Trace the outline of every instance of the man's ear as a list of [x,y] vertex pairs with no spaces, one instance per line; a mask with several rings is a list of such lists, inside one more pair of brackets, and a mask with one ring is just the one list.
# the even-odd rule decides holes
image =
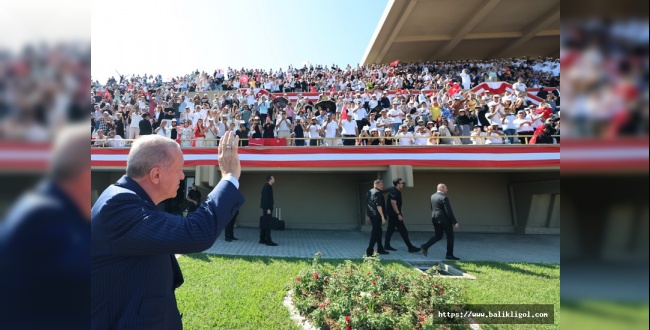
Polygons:
[[150,170],[149,174],[151,182],[157,185],[158,184],[160,183],[162,172],[160,167],[154,167]]

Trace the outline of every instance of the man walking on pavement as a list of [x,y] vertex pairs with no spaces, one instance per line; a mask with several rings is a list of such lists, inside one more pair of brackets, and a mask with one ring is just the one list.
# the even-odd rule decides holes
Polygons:
[[404,181],[400,177],[393,180],[394,187],[391,190],[388,195],[386,209],[387,207],[388,223],[385,239],[384,249],[390,251],[398,251],[391,246],[390,241],[393,234],[396,230],[399,232],[407,247],[410,253],[420,252],[420,248],[414,246],[409,239],[407,230],[404,223],[404,216],[402,213],[402,200],[401,191],[405,185]]
[[428,249],[437,242],[442,239],[444,233],[447,237],[447,248],[446,259],[451,260],[461,260],[453,255],[454,245],[454,228],[458,228],[459,225],[454,215],[448,198],[446,194],[448,190],[446,184],[440,183],[437,187],[437,192],[431,196],[432,221],[435,231],[435,235],[427,242],[421,246],[424,256],[428,256]]
[[382,247],[382,225],[386,223],[384,211],[385,202],[381,191],[383,188],[383,184],[382,180],[374,180],[374,186],[366,195],[367,219],[369,219],[372,225],[372,229],[370,237],[370,241],[366,253],[368,257],[373,256],[375,243],[377,245],[377,253],[383,255],[389,253]]

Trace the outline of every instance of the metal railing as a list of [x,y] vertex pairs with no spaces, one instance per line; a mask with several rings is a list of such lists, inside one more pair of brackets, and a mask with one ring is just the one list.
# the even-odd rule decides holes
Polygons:
[[[448,146],[505,145],[515,146],[527,145],[533,135],[512,135],[508,136],[491,137],[487,136],[448,136],[426,137],[427,141],[431,140],[432,144],[420,145],[416,144],[406,145],[400,145],[399,140],[404,138],[392,136],[393,142],[390,146],[408,147],[419,146],[433,146],[437,145]],[[377,139],[385,141],[386,137],[336,137],[332,138],[320,137],[316,139],[316,146],[340,146],[349,147],[353,146],[362,147],[376,145],[371,145],[372,140]],[[91,147],[125,148],[129,148],[135,139],[119,139],[115,140],[110,138],[102,139],[93,138],[91,141]],[[214,148],[218,146],[219,139],[196,139],[182,140],[177,140],[183,148]],[[311,146],[310,141],[314,139],[307,137],[300,138],[292,137],[285,138],[288,146],[297,146],[295,141],[305,141],[304,146]],[[275,139],[280,137],[274,137],[272,138],[252,138],[240,139],[239,143],[240,147],[258,147],[258,145],[251,145],[250,141],[261,141],[261,139]],[[343,140],[353,140],[355,145],[343,145]],[[470,143],[464,144],[461,139],[469,139]],[[556,141],[561,135],[551,135]],[[416,137],[409,137],[410,140],[423,139]],[[494,139],[502,141],[499,143],[492,143]],[[362,144],[362,140],[368,140],[368,144]],[[387,146],[380,142],[379,146]],[[481,143],[474,143],[477,139]],[[507,143],[515,140],[516,143]],[[449,139],[451,141],[442,142]]]

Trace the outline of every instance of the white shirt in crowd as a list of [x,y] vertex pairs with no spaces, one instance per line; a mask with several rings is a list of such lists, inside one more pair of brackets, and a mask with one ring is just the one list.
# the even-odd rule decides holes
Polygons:
[[282,117],[279,117],[276,122],[276,126],[278,131],[290,131],[291,128],[289,124],[287,123],[288,119],[284,120],[283,121]]
[[503,119],[503,130],[510,129],[516,129],[516,126],[514,120],[515,122],[516,118],[513,114],[508,114],[505,117],[504,121]]
[[131,122],[130,127],[137,128],[139,128],[139,123],[142,119],[142,117],[137,111],[133,110],[134,111],[131,116]]
[[513,89],[520,91],[521,91],[525,92],[527,87],[526,86],[524,83],[516,82],[517,83],[513,84]]
[[399,140],[399,145],[412,145],[413,143],[413,135],[412,133],[407,131],[406,133],[402,132],[396,134],[396,138],[400,139]]
[[488,111],[485,115],[486,119],[491,122],[489,123],[492,125],[497,125],[498,127],[502,127],[501,116],[500,112],[499,111],[495,111],[493,114]]
[[326,122],[324,127],[325,133],[325,137],[327,138],[331,138],[336,137],[336,133],[338,125],[337,124],[335,121],[332,121],[328,123]]
[[108,147],[117,148],[121,148],[125,146],[125,142],[121,136],[117,135],[116,135],[112,138],[107,138],[107,145]]
[[319,131],[321,128],[321,126],[317,124],[313,124],[309,126],[309,138],[312,139],[320,138]]
[[526,117],[522,117],[524,118],[518,118],[513,120],[513,123],[517,132],[527,132],[532,131],[534,130],[530,124],[527,122],[531,122],[530,118]]
[[357,128],[357,124],[355,121],[351,120],[342,120],[341,124],[342,126],[342,135],[355,135],[356,137],[356,133],[355,129]]
[[427,140],[428,142],[429,135],[422,132],[418,132],[414,134],[415,142],[414,144],[417,145],[427,145]]
[[361,107],[357,109],[353,113],[354,119],[357,120],[362,120],[362,119],[367,117],[367,111],[362,107]]
[[486,139],[485,144],[503,144],[503,138],[496,133],[490,133],[489,137]]

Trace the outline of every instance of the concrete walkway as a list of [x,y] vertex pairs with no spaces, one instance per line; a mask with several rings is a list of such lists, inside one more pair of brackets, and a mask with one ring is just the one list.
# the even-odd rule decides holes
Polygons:
[[[231,242],[226,242],[222,233],[217,241],[206,253],[225,255],[236,255],[311,258],[318,250],[324,254],[323,258],[360,259],[364,254],[369,241],[370,232],[350,231],[297,230],[273,231],[272,238],[279,246],[273,247],[259,244],[259,228],[235,228],[235,235],[239,240]],[[455,255],[466,261],[496,261],[511,262],[560,263],[560,235],[479,234],[471,233],[456,233]],[[422,253],[409,253],[400,235],[396,232],[391,241],[391,245],[398,250],[387,255],[382,255],[381,259],[398,259],[406,261],[431,261],[445,259],[446,238],[429,248],[428,257],[424,257]],[[434,232],[412,232],[409,236],[414,245],[418,246],[424,243],[432,236]]]

